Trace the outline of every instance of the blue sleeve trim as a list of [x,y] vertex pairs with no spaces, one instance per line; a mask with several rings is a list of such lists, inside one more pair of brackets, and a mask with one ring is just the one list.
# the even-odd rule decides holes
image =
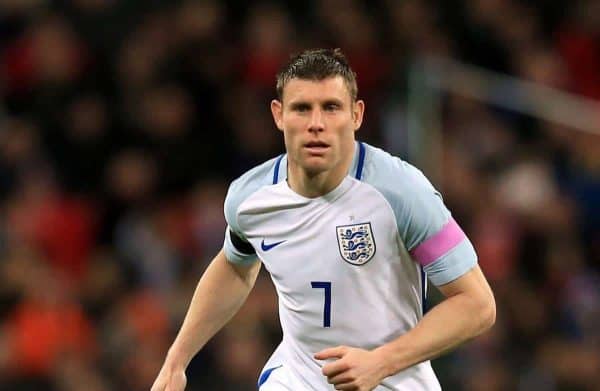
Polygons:
[[284,153],[277,158],[277,159],[274,170],[273,179],[272,184],[276,184],[278,183],[280,164],[281,163],[283,156],[284,158]]
[[422,265],[421,267],[420,265],[421,283],[421,287],[422,309],[422,315],[426,315],[424,314],[428,311],[427,298],[427,277],[425,272]]
[[361,180],[362,176],[363,169],[366,149],[364,144],[361,142],[359,142],[359,154],[357,168],[355,177],[357,180]]
[[281,367],[282,367],[282,365],[278,365],[280,366],[273,367],[266,370],[262,373],[258,381],[258,386],[259,388],[266,382],[273,371]]

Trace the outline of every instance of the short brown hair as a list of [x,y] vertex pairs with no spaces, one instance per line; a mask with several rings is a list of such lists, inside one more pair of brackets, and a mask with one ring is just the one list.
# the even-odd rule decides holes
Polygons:
[[284,87],[292,79],[297,78],[307,80],[323,80],[330,77],[341,76],[344,80],[348,88],[352,101],[356,101],[358,93],[355,73],[351,68],[346,58],[340,48],[334,49],[315,49],[307,50],[299,54],[292,56],[290,60],[281,70],[277,75],[276,91],[279,100],[282,100]]

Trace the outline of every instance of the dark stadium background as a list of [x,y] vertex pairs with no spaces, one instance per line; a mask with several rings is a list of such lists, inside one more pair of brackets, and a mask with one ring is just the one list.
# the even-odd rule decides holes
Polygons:
[[[274,97],[274,74],[290,53],[312,47],[341,47],[358,73],[359,94],[367,103],[366,122],[357,136],[415,162],[429,156],[409,156],[404,133],[407,114],[408,71],[414,60],[424,55],[437,55],[598,100],[600,96],[600,1],[437,0],[372,1],[340,0],[274,2],[86,0],[0,0],[0,390],[96,391],[148,390],[183,317],[197,279],[221,245],[225,226],[221,206],[228,182],[253,165],[282,152],[283,143],[271,120],[267,102]],[[461,391],[548,390],[600,390],[600,137],[448,93],[443,96],[440,176],[434,168],[428,170],[454,214],[477,248],[481,265],[495,291],[499,313],[495,327],[485,335],[433,363],[445,389]],[[254,390],[260,369],[280,337],[276,301],[268,276],[262,275],[242,312],[191,363],[188,372],[190,390]]]

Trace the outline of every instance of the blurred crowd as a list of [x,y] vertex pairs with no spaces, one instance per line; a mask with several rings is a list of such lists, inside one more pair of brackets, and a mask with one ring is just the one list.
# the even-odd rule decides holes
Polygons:
[[[230,181],[249,168],[284,151],[281,137],[271,121],[268,103],[274,96],[275,73],[291,54],[310,47],[341,47],[358,75],[359,95],[367,101],[366,122],[357,137],[406,157],[407,73],[413,60],[422,55],[443,56],[600,100],[600,1],[437,0],[333,0],[250,2],[203,0],[1,0],[0,5],[0,390],[70,391],[148,390],[180,325],[199,276],[222,245],[225,224],[221,206]],[[488,334],[433,362],[445,389],[461,391],[548,390],[600,390],[600,137],[450,94],[443,98],[442,174],[436,186],[478,250],[480,264],[495,290],[498,308],[497,324]],[[247,303],[230,324],[192,361],[188,371],[190,390],[254,390],[261,367],[280,338],[276,299],[269,277],[262,273]]]

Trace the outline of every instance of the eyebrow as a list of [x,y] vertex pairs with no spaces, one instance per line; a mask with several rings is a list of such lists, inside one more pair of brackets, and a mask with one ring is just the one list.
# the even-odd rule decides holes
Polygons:
[[[290,108],[294,109],[311,107],[312,105],[313,104],[307,101],[301,100],[294,102],[290,103]],[[333,104],[341,107],[342,106],[344,105],[343,101],[339,99],[335,98],[329,98],[319,103],[321,106],[325,106]]]
[[322,102],[322,105],[325,106],[333,104],[341,107],[342,105],[343,107],[344,103],[342,100],[335,98],[331,98]]

